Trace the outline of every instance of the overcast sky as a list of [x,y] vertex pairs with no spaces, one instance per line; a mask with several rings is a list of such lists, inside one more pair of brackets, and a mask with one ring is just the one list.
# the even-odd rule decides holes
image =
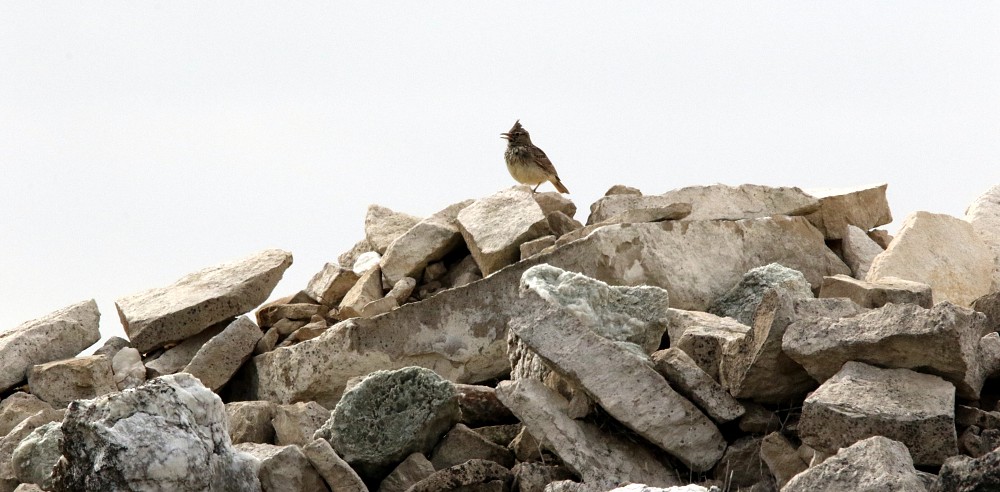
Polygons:
[[653,194],[684,186],[715,183],[837,187],[886,182],[896,225],[911,211],[926,210],[960,216],[969,202],[1000,179],[1000,3],[992,2],[503,2],[159,2],[3,2],[0,12],[0,331],[83,299],[98,300],[104,336],[122,333],[113,300],[144,289],[166,285],[187,273],[273,247],[290,250],[296,259],[274,294],[290,294],[304,287],[309,277],[363,236],[363,215],[369,202],[423,216],[466,198],[485,196],[513,184],[503,164],[504,141],[498,138],[518,117],[553,161],[585,221],[588,205],[613,184],[623,183]]

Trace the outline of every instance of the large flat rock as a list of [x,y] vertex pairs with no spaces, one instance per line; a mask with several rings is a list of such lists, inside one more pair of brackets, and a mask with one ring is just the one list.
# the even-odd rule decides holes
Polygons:
[[290,252],[273,249],[263,251],[233,262],[208,268],[186,275],[171,285],[152,289],[118,299],[116,305],[124,328],[135,348],[144,353],[169,343],[178,342],[198,333],[212,325],[248,312],[266,300],[293,260]]
[[37,319],[25,322],[10,330],[0,332],[0,394],[27,378],[28,371],[32,366],[66,358],[73,357],[100,339],[99,323],[100,315],[96,302],[89,300],[69,306]]
[[661,195],[669,201],[691,203],[692,212],[688,220],[700,220],[723,219],[732,220],[767,217],[777,215],[797,216],[809,214],[817,210],[819,206],[819,200],[796,187],[777,187],[749,184],[734,186],[716,184],[704,186],[694,186],[673,190]]

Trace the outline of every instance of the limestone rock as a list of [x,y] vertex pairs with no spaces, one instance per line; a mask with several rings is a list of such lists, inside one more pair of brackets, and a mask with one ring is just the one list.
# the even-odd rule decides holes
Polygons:
[[995,331],[1000,330],[1000,291],[980,297],[976,299],[972,304],[973,309],[986,315],[986,326]]
[[275,404],[268,401],[243,401],[239,402],[231,402],[224,405],[227,418],[227,428],[233,444],[248,442],[270,444],[275,442],[275,431],[271,424],[275,411]]
[[794,300],[785,289],[772,289],[765,294],[754,317],[754,327],[740,340],[726,345],[720,368],[720,381],[735,398],[748,398],[761,403],[781,403],[801,397],[817,384],[800,365],[786,355],[782,350],[782,340],[787,328],[796,318],[794,310]]
[[314,433],[333,416],[330,411],[315,402],[298,402],[300,403],[279,405],[275,407],[274,416],[271,422],[275,433],[275,445],[294,445],[305,446],[312,441]]
[[638,188],[632,187],[625,185],[620,184],[616,184],[609,188],[603,196],[620,195],[642,195],[642,192]]
[[992,275],[993,281],[991,289],[992,292],[1000,291],[1000,185],[996,185],[977,198],[966,210],[965,218],[972,226],[975,232],[991,250],[994,256],[994,267]]
[[671,191],[660,195],[669,201],[691,203],[693,211],[688,220],[713,220],[718,219],[733,220],[759,218],[778,215],[797,216],[810,214],[818,209],[819,201],[796,187],[774,187],[746,184],[735,187],[721,184],[705,186],[692,186]]
[[327,439],[343,458],[365,478],[381,478],[412,452],[429,452],[441,436],[459,420],[459,410],[456,393],[452,385],[430,370],[418,367],[409,367],[393,371],[375,371],[346,393],[334,409],[332,418],[316,432],[316,437]]
[[519,248],[522,243],[547,235],[550,231],[544,213],[532,196],[532,192],[525,186],[517,186],[478,200],[461,211],[457,218],[459,227],[463,237],[483,275],[486,276],[520,259]]
[[360,316],[361,311],[370,303],[383,298],[384,296],[382,280],[382,271],[378,268],[373,268],[363,274],[351,289],[346,293],[339,306],[340,311],[339,317],[343,319]]
[[512,485],[513,489],[522,492],[544,492],[546,485],[553,481],[568,480],[574,478],[572,473],[563,466],[553,465],[549,465],[541,463],[519,463],[510,470],[513,476],[513,481]]
[[773,432],[763,438],[761,444],[760,455],[775,479],[779,488],[782,488],[796,475],[807,469],[808,463],[802,460],[797,451],[785,437],[777,432]]
[[852,272],[852,276],[857,279],[864,280],[875,258],[884,251],[884,248],[877,243],[872,239],[862,230],[852,225],[847,225],[847,231],[842,240],[841,246],[843,253],[843,259]]
[[292,263],[292,254],[279,250],[266,250],[230,263],[208,268],[186,275],[170,286],[152,289],[117,299],[116,305],[123,325],[134,347],[144,353],[172,342],[181,341],[215,324],[248,312],[266,300],[284,272]]
[[555,235],[548,235],[520,244],[520,259],[522,260],[530,257],[542,252],[542,251],[551,246],[554,246],[557,238]]
[[110,359],[104,355],[80,357],[33,366],[28,375],[28,383],[32,393],[56,408],[63,408],[71,401],[79,399],[87,399],[117,391]]
[[806,299],[794,299],[794,311],[796,319],[801,319],[809,317],[844,318],[856,316],[869,310],[846,298],[806,298]]
[[1000,429],[1000,412],[996,411],[986,411],[978,408],[962,405],[957,405],[955,416],[956,423],[959,428],[963,428],[973,426],[977,426],[984,429]]
[[866,231],[893,221],[886,195],[887,184],[839,190],[830,189],[816,190],[809,190],[809,193],[820,200],[819,209],[806,217],[822,231],[827,239],[840,239],[846,236],[848,226],[855,226]]
[[364,274],[377,266],[379,266],[381,262],[381,255],[373,250],[359,255],[352,265],[352,270],[356,276],[360,276]]
[[349,269],[353,270],[353,266],[357,260],[358,257],[364,253],[373,251],[373,247],[365,238],[354,244],[351,249],[339,255],[337,259],[337,264]]
[[669,197],[652,195],[648,196],[629,194],[618,194],[603,196],[591,205],[591,211],[586,224],[591,225],[606,222],[615,217],[623,216],[631,211],[651,210],[666,208],[682,203],[691,204],[686,200]]
[[840,371],[806,398],[798,427],[800,440],[817,450],[832,453],[839,449],[876,434],[905,443],[916,465],[941,465],[947,457],[957,454],[957,439],[954,421],[955,387],[937,376],[917,373],[906,369],[881,369],[859,362],[847,362]]
[[395,297],[386,297],[374,300],[368,303],[360,310],[359,315],[362,317],[369,318],[384,314],[399,307],[399,303]]
[[963,431],[958,440],[959,447],[962,453],[974,458],[980,458],[996,448],[1000,447],[1000,429],[982,429],[976,426],[970,426]]
[[57,490],[130,490],[134,484],[153,480],[176,491],[214,490],[223,491],[248,491],[261,490],[255,472],[253,458],[233,450],[227,430],[225,411],[221,399],[192,376],[182,373],[155,379],[136,389],[72,403],[62,424],[64,436],[63,457],[56,466],[53,479]]
[[412,486],[407,492],[433,492],[464,491],[471,490],[487,492],[507,492],[510,479],[510,470],[492,461],[476,459],[472,459],[462,463],[436,472]]
[[232,322],[228,320],[204,330],[176,345],[168,349],[155,359],[146,361],[147,375],[150,378],[176,373],[182,370],[191,362],[202,346],[225,329]]
[[410,277],[404,277],[395,283],[388,293],[387,292],[386,297],[390,297],[395,299],[399,305],[404,304],[413,292],[416,286],[416,280]]
[[302,451],[333,492],[368,492],[368,488],[354,470],[340,457],[325,439],[316,439],[303,447]]
[[739,425],[740,430],[747,433],[762,435],[781,430],[784,428],[785,424],[775,413],[761,405],[753,402],[742,402],[745,409],[744,415],[740,418]]
[[716,422],[721,424],[739,418],[746,410],[723,388],[697,365],[692,358],[679,348],[669,348],[652,353],[652,361],[657,371],[666,378],[672,388],[676,390],[694,403]]
[[231,323],[220,333],[212,338],[201,347],[193,358],[182,371],[193,375],[211,390],[216,391],[229,381],[229,380],[251,355],[257,342],[262,336],[260,329],[247,316],[242,316]]
[[22,421],[40,411],[45,410],[53,410],[51,405],[43,401],[33,394],[22,392],[17,392],[0,401],[0,437],[7,435],[10,431]]
[[699,367],[715,380],[719,381],[719,369],[724,347],[728,344],[742,339],[751,328],[731,318],[717,316],[706,312],[681,310],[670,308],[668,312],[669,321],[668,332],[671,347],[679,348],[689,355]]
[[980,340],[987,331],[983,314],[944,301],[928,310],[912,304],[890,304],[852,318],[811,318],[792,323],[786,331],[781,345],[785,353],[801,365],[818,381],[825,381],[839,371],[846,361],[858,361],[883,367],[911,369],[940,376],[955,385],[959,396],[969,399],[977,399],[989,370],[981,360]]
[[748,326],[753,325],[753,316],[764,295],[768,290],[778,288],[783,289],[789,293],[792,298],[809,298],[813,297],[810,285],[801,272],[788,268],[776,263],[752,269],[745,274],[738,284],[733,287],[713,303],[707,312],[723,317],[730,317]]
[[566,216],[571,218],[575,216],[577,209],[576,205],[566,196],[557,192],[547,192],[537,193],[531,195],[545,215],[558,211]]
[[915,469],[909,452],[904,444],[882,436],[874,436],[857,442],[840,450],[836,455],[796,476],[783,488],[781,492],[839,492],[846,491],[869,492],[922,492],[927,490]]
[[550,231],[558,238],[584,228],[583,224],[576,220],[559,211],[554,211],[546,215],[546,220],[549,226]]
[[[866,279],[872,283],[886,277],[893,277],[925,283],[931,287],[935,304],[947,300],[962,306],[968,306],[977,298],[991,292],[994,257],[990,249],[975,232],[969,223],[947,215],[916,212],[905,219],[897,235],[887,249],[876,257]],[[934,255],[927,255],[928,251],[933,251]]]
[[109,357],[113,358],[115,354],[122,349],[127,347],[131,347],[131,344],[125,338],[114,336],[107,339],[102,347],[94,351],[93,355],[106,355]]
[[348,291],[358,281],[358,276],[352,270],[333,263],[328,263],[311,278],[305,290],[306,294],[318,303],[328,306],[338,305]]
[[1000,450],[994,450],[977,459],[961,456],[955,456],[948,459],[942,467],[939,475],[933,485],[929,488],[930,492],[991,492],[1000,489]]
[[678,484],[675,472],[658,460],[650,450],[621,436],[603,431],[595,425],[584,421],[574,420],[567,416],[568,402],[538,381],[532,380],[503,381],[497,385],[497,395],[518,417],[529,431],[547,444],[569,469],[582,478],[586,483],[609,488],[621,483],[634,482],[665,486]]
[[60,422],[49,422],[35,429],[17,445],[12,455],[12,464],[17,477],[21,482],[37,484],[47,490],[52,490],[52,469],[61,456],[61,449],[63,438]]
[[494,388],[480,385],[454,384],[461,413],[461,422],[471,427],[477,427],[493,424],[515,422],[516,418],[496,397]]
[[771,478],[767,467],[760,455],[762,437],[744,436],[737,439],[728,446],[725,453],[714,469],[712,476],[720,478],[734,490],[744,490]]
[[442,259],[463,241],[457,222],[457,217],[460,211],[471,204],[473,200],[467,200],[452,205],[419,222],[391,243],[382,258],[380,263],[383,274],[390,284],[394,284],[404,277],[417,278],[421,272],[428,264]]
[[874,283],[856,279],[842,274],[829,277],[825,277],[819,293],[819,298],[848,298],[864,308],[877,308],[889,303],[901,304],[910,303],[929,309],[932,305],[932,294],[930,286],[926,284],[904,280],[892,277],[885,277]]
[[145,382],[146,378],[146,369],[142,362],[141,356],[137,350],[131,347],[125,347],[115,353],[111,361],[114,379],[117,389],[122,390],[138,386]]
[[414,485],[434,473],[435,469],[431,463],[423,454],[418,453],[414,453],[409,456],[392,471],[381,483],[377,492],[405,492]]
[[327,313],[330,309],[325,306],[313,303],[293,303],[290,299],[286,298],[275,302],[267,304],[259,309],[256,314],[258,326],[267,327],[275,326],[283,319],[287,321],[305,321],[309,320],[315,316]]
[[394,211],[381,205],[373,204],[368,207],[364,223],[366,238],[368,242],[377,253],[384,255],[390,244],[418,223],[422,219],[411,215]]
[[493,461],[509,468],[514,465],[514,454],[505,447],[490,442],[480,435],[463,424],[456,424],[441,440],[434,449],[431,458],[431,462],[436,470],[440,470],[454,466],[471,459],[481,459]]
[[265,492],[298,491],[312,491],[323,492],[327,490],[324,480],[314,468],[298,446],[283,446],[246,442],[234,446],[235,449],[251,456],[257,460],[257,476],[260,482],[261,490]]
[[[17,479],[17,473],[12,457],[18,445],[36,429],[50,422],[57,422],[63,418],[64,410],[58,410],[44,409],[28,417],[20,422],[8,433],[0,439],[0,485],[5,481]],[[19,463],[19,467],[24,467],[25,463]]]
[[27,379],[28,372],[32,366],[66,358],[73,357],[100,339],[99,324],[100,315],[95,300],[89,300],[66,307],[39,318],[25,322],[12,329],[0,332],[0,393]]
[[[696,471],[703,471],[712,467],[722,455],[726,445],[717,427],[689,401],[675,392],[665,380],[642,359],[597,333],[575,316],[560,308],[547,308],[525,312],[510,321],[509,329],[563,377],[582,387],[612,417],[677,458]],[[522,288],[522,297],[546,295],[546,291]],[[522,281],[524,286],[531,286],[535,278],[533,269],[525,273]],[[540,275],[550,273],[549,267],[540,266]],[[536,305],[545,306],[546,302],[539,300]],[[620,381],[630,381],[624,386]]]

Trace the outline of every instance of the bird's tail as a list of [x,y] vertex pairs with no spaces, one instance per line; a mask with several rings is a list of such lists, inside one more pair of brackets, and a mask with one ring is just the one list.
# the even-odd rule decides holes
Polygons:
[[558,176],[551,180],[551,181],[554,186],[560,193],[564,193],[568,194],[569,190],[565,187],[561,181]]

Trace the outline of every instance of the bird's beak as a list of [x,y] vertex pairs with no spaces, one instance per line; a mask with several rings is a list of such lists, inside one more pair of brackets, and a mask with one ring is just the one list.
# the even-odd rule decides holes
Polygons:
[[510,140],[511,137],[509,133],[501,133],[501,138],[505,138],[504,139]]

